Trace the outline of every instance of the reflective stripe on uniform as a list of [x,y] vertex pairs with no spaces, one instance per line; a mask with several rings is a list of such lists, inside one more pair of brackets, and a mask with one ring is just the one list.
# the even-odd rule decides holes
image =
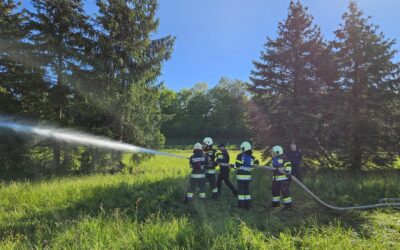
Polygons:
[[189,193],[189,191],[186,196],[188,198],[193,198],[193,193]]
[[273,197],[272,200],[274,202],[280,202],[280,196],[275,196],[277,197]]
[[246,200],[246,195],[238,195],[238,200]]
[[253,170],[252,169],[251,167],[239,167],[240,170],[249,171]]
[[251,195],[245,195],[245,200],[251,200]]
[[212,191],[213,193],[217,193],[218,192],[218,188],[216,188],[212,189]]
[[205,198],[206,196],[206,194],[204,193],[199,193],[199,197],[201,198]]
[[280,175],[278,176],[274,176],[274,180],[277,181],[288,180],[287,176],[285,175]]
[[191,174],[191,178],[199,179],[200,178],[205,178],[205,174]]
[[236,160],[236,163],[241,164],[243,164],[243,161],[239,160]]
[[237,175],[237,180],[251,180],[251,175]]
[[214,169],[210,169],[206,170],[206,173],[211,174],[215,174],[216,172],[216,170]]
[[204,162],[205,160],[205,158],[203,157],[198,157],[196,158],[192,158],[191,161],[195,163],[200,162]]
[[218,158],[219,159],[223,159],[225,157],[222,155],[218,155],[217,159]]
[[288,198],[284,198],[283,201],[285,204],[290,203],[292,202],[292,198],[290,197],[286,197]]
[[291,163],[290,162],[286,162],[284,165],[286,171],[290,173],[292,169]]

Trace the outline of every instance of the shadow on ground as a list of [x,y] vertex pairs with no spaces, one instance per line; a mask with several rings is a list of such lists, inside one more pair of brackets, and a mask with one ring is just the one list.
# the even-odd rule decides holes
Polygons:
[[[163,218],[176,218],[185,217],[194,222],[200,228],[206,224],[215,229],[217,234],[223,234],[226,221],[236,221],[237,225],[244,223],[249,227],[276,236],[282,231],[295,231],[300,227],[324,226],[339,221],[343,226],[362,231],[361,225],[368,220],[364,213],[356,211],[350,212],[337,212],[322,207],[310,198],[301,190],[297,187],[293,187],[294,211],[285,212],[278,210],[273,210],[269,207],[271,198],[270,193],[271,178],[270,173],[262,170],[254,171],[254,180],[252,184],[253,206],[252,210],[237,210],[236,201],[227,188],[223,187],[222,195],[219,200],[194,201],[191,205],[181,204],[186,190],[187,178],[167,178],[148,184],[131,184],[124,182],[112,187],[104,186],[97,186],[89,191],[90,195],[80,200],[72,200],[66,208],[47,210],[36,213],[32,213],[0,228],[1,237],[12,234],[22,234],[32,238],[39,225],[46,224],[53,235],[67,228],[58,229],[57,224],[69,224],[65,222],[77,222],[84,217],[95,217],[102,213],[107,214],[117,210],[124,214],[130,219],[141,222],[156,214]],[[387,182],[374,181],[374,175],[390,176],[392,174],[385,172],[360,174],[358,180],[348,183],[351,179],[344,176],[343,172],[328,171],[324,173],[315,173],[305,178],[305,182],[310,188],[329,202],[339,205],[344,201],[348,203],[368,201],[378,194],[385,194],[387,187],[399,181],[399,177]],[[366,194],[366,197],[358,197],[359,194]],[[392,193],[399,195],[398,189]],[[336,191],[335,197],[329,196]]]

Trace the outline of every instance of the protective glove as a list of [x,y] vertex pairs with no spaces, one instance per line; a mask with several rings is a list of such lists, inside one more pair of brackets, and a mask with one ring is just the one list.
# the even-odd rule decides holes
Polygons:
[[255,160],[254,163],[254,165],[259,165],[259,160]]
[[286,174],[285,170],[282,166],[281,168],[277,168],[278,172],[281,174]]

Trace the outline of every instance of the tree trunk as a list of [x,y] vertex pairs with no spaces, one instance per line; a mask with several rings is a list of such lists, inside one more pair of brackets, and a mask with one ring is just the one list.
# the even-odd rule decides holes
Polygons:
[[352,125],[351,127],[352,131],[351,145],[350,166],[351,170],[361,170],[362,157],[361,140],[362,136],[360,130],[360,122],[361,124],[360,116],[361,94],[361,90],[362,88],[360,80],[358,63],[356,61],[355,66],[354,77],[354,81],[352,89],[352,117],[350,117]]
[[[63,83],[62,75],[63,59],[61,52],[58,57],[58,66],[56,70],[58,91],[56,91],[56,95],[59,100],[62,100],[62,94],[61,87]],[[60,170],[61,162],[61,147],[59,143],[57,142],[56,141],[53,147],[53,168],[56,173]],[[61,121],[63,117],[63,108],[62,101],[61,101],[58,112],[58,121]]]
[[57,143],[59,142],[55,142],[53,146],[53,168],[54,172],[57,172],[59,170],[61,161],[61,149],[59,144]]

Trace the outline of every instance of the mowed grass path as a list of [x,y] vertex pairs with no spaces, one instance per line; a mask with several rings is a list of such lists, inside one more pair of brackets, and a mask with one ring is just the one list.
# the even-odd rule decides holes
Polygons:
[[[270,209],[270,196],[271,174],[263,170],[256,170],[253,174],[254,178],[251,188],[254,200],[252,209],[248,211],[239,210],[235,207],[236,201],[225,186],[221,198],[217,201],[194,202],[190,207],[181,203],[186,191],[188,175],[190,171],[187,160],[158,156],[144,163],[134,175],[126,174],[109,175],[103,174],[80,177],[69,177],[37,182],[2,183],[0,189],[0,249],[174,249],[375,249],[400,249],[400,210],[388,209],[365,211],[337,212],[323,208],[308,197],[302,190],[292,185],[295,210],[288,212]],[[400,197],[400,172],[395,170],[385,171],[372,171],[354,174],[343,171],[321,170],[307,173],[304,183],[326,201],[339,205],[345,205],[375,203],[381,197]],[[189,157],[191,151],[169,151]],[[233,162],[237,152],[231,152]]]

